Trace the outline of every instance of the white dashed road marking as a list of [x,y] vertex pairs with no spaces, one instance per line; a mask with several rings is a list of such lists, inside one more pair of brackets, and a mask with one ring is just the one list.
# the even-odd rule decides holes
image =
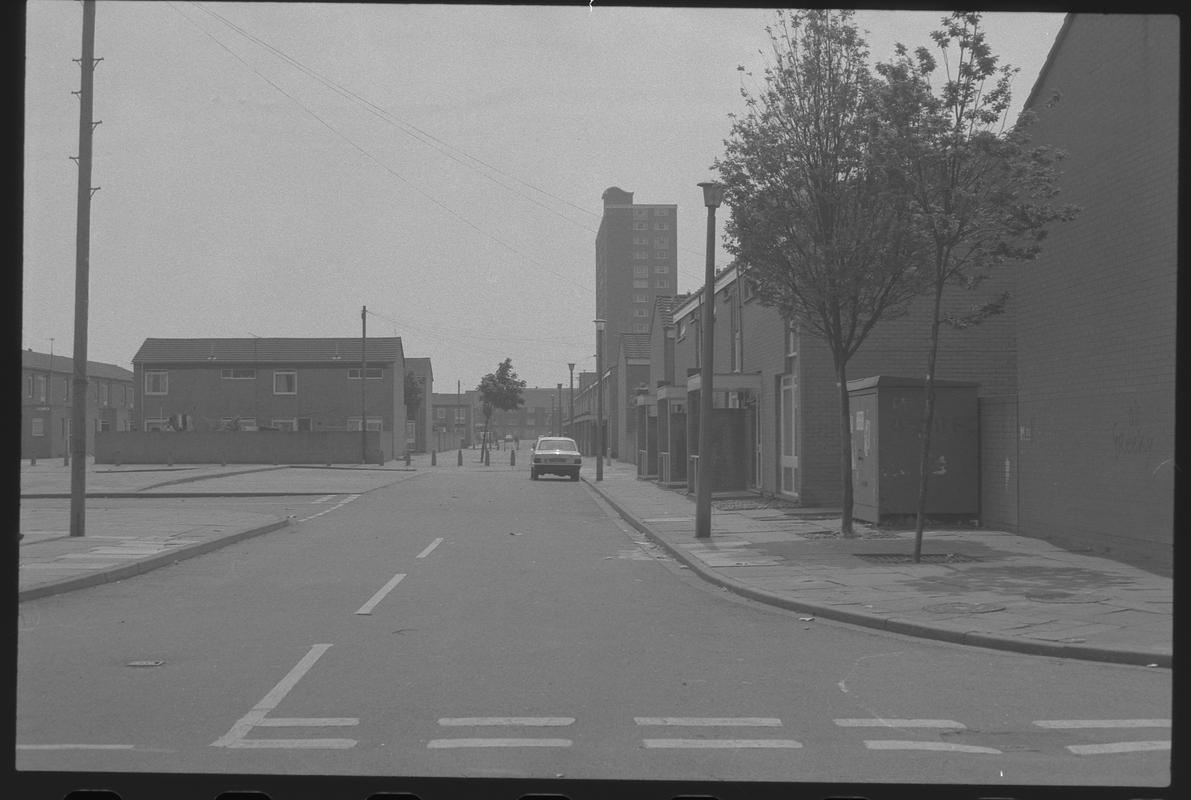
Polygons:
[[952,720],[934,719],[894,719],[874,718],[872,719],[834,719],[835,725],[843,727],[877,727],[910,728],[918,727],[929,728],[965,729],[966,725]]
[[317,504],[323,503],[336,496],[332,494],[328,494],[313,500],[310,502]]
[[1171,719],[1089,719],[1085,720],[1040,720],[1033,722],[1035,726],[1052,729],[1077,729],[1100,728],[1132,728],[1171,727]]
[[[298,519],[299,522],[308,521],[336,510],[359,498],[362,495],[356,494],[347,495],[343,500],[342,500],[330,507],[312,515]],[[315,502],[322,502],[320,500]]]
[[634,717],[635,723],[640,726],[752,726],[781,727],[781,721],[777,718],[741,717],[734,718],[726,717],[721,718],[705,717]]
[[135,748],[135,745],[125,744],[54,744],[26,745],[18,744],[15,749],[22,750],[130,750]]
[[438,537],[431,542],[423,551],[415,557],[419,559],[426,557],[443,541],[443,537]]
[[1155,741],[1141,741],[1080,745],[1070,745],[1066,748],[1071,752],[1078,755],[1090,755],[1131,752],[1171,750],[1171,740],[1157,740]]
[[643,743],[646,748],[657,749],[733,749],[756,748],[762,749],[777,748],[792,749],[801,748],[802,744],[798,741],[785,739],[644,739]]
[[394,576],[379,590],[359,609],[354,613],[358,615],[370,615],[374,607],[407,575],[403,573],[399,573]]
[[569,717],[462,717],[458,718],[440,718],[437,723],[442,726],[569,726],[575,722],[575,718]]
[[986,754],[1003,754],[999,749],[987,747],[940,742],[905,740],[865,740],[865,746],[871,750],[918,750]]
[[258,702],[249,713],[235,723],[225,735],[210,745],[214,747],[246,748],[313,749],[347,749],[355,746],[358,742],[353,739],[332,738],[318,739],[244,739],[253,727],[326,726],[358,726],[359,718],[267,718],[268,712],[274,709],[332,645],[328,644],[315,644],[291,671]]
[[431,749],[472,748],[514,747],[571,747],[573,743],[571,739],[529,738],[461,738],[459,739],[436,739],[429,741],[427,747]]
[[[462,738],[433,739],[428,742],[427,748],[435,749],[522,747],[556,747],[567,748],[572,746],[572,740],[560,738],[500,737],[472,737]],[[554,726],[559,727],[572,725],[576,720],[571,717],[523,717],[500,716],[496,717],[473,717],[439,718],[438,724],[445,727],[530,726]]]

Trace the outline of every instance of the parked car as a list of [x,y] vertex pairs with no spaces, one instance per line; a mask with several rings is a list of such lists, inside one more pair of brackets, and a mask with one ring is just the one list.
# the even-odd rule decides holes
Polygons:
[[582,459],[574,439],[562,437],[539,437],[533,447],[530,471],[530,478],[536,481],[541,474],[551,474],[569,476],[572,481],[579,481]]

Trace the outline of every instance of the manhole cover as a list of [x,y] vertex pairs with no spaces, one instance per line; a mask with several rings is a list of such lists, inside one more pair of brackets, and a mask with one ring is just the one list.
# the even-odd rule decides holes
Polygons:
[[1051,603],[1086,603],[1101,602],[1107,600],[1107,596],[1057,590],[1028,593],[1025,598],[1033,601]]
[[995,612],[1005,610],[1005,606],[991,603],[946,602],[924,606],[924,610],[937,613],[960,613],[975,614]]
[[[934,554],[920,554],[920,563],[938,564],[961,563],[969,563],[981,561],[978,558],[960,553],[936,553]],[[890,553],[871,553],[867,554],[859,553],[854,555],[859,558],[873,563],[886,564],[899,564],[914,563],[912,554]]]

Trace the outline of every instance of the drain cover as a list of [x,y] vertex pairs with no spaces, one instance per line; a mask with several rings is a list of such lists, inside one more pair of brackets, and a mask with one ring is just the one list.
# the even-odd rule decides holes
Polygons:
[[[913,556],[909,554],[893,553],[856,553],[856,557],[873,563],[886,564],[896,564],[913,563]],[[958,553],[948,553],[944,554],[936,553],[934,554],[920,554],[920,563],[940,564],[957,563],[969,563],[981,561],[978,558]]]

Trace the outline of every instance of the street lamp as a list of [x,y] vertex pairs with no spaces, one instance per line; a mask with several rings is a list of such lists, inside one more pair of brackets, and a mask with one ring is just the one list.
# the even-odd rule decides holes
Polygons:
[[703,182],[698,184],[703,189],[705,206],[708,210],[707,223],[705,280],[703,308],[702,354],[700,376],[700,414],[698,438],[699,451],[698,472],[696,486],[696,538],[711,538],[711,488],[712,481],[711,458],[711,419],[713,411],[713,384],[714,362],[713,353],[714,291],[715,211],[722,202],[724,195],[724,185],[714,182]]
[[595,319],[597,334],[597,381],[596,385],[597,403],[597,416],[596,420],[597,434],[596,441],[597,445],[596,460],[596,482],[603,481],[603,460],[604,444],[602,383],[603,377],[603,341],[606,321],[602,319]]
[[569,403],[568,424],[567,428],[569,437],[574,438],[573,407],[574,393],[573,374],[575,363],[571,362],[568,366],[570,374],[569,397]]

